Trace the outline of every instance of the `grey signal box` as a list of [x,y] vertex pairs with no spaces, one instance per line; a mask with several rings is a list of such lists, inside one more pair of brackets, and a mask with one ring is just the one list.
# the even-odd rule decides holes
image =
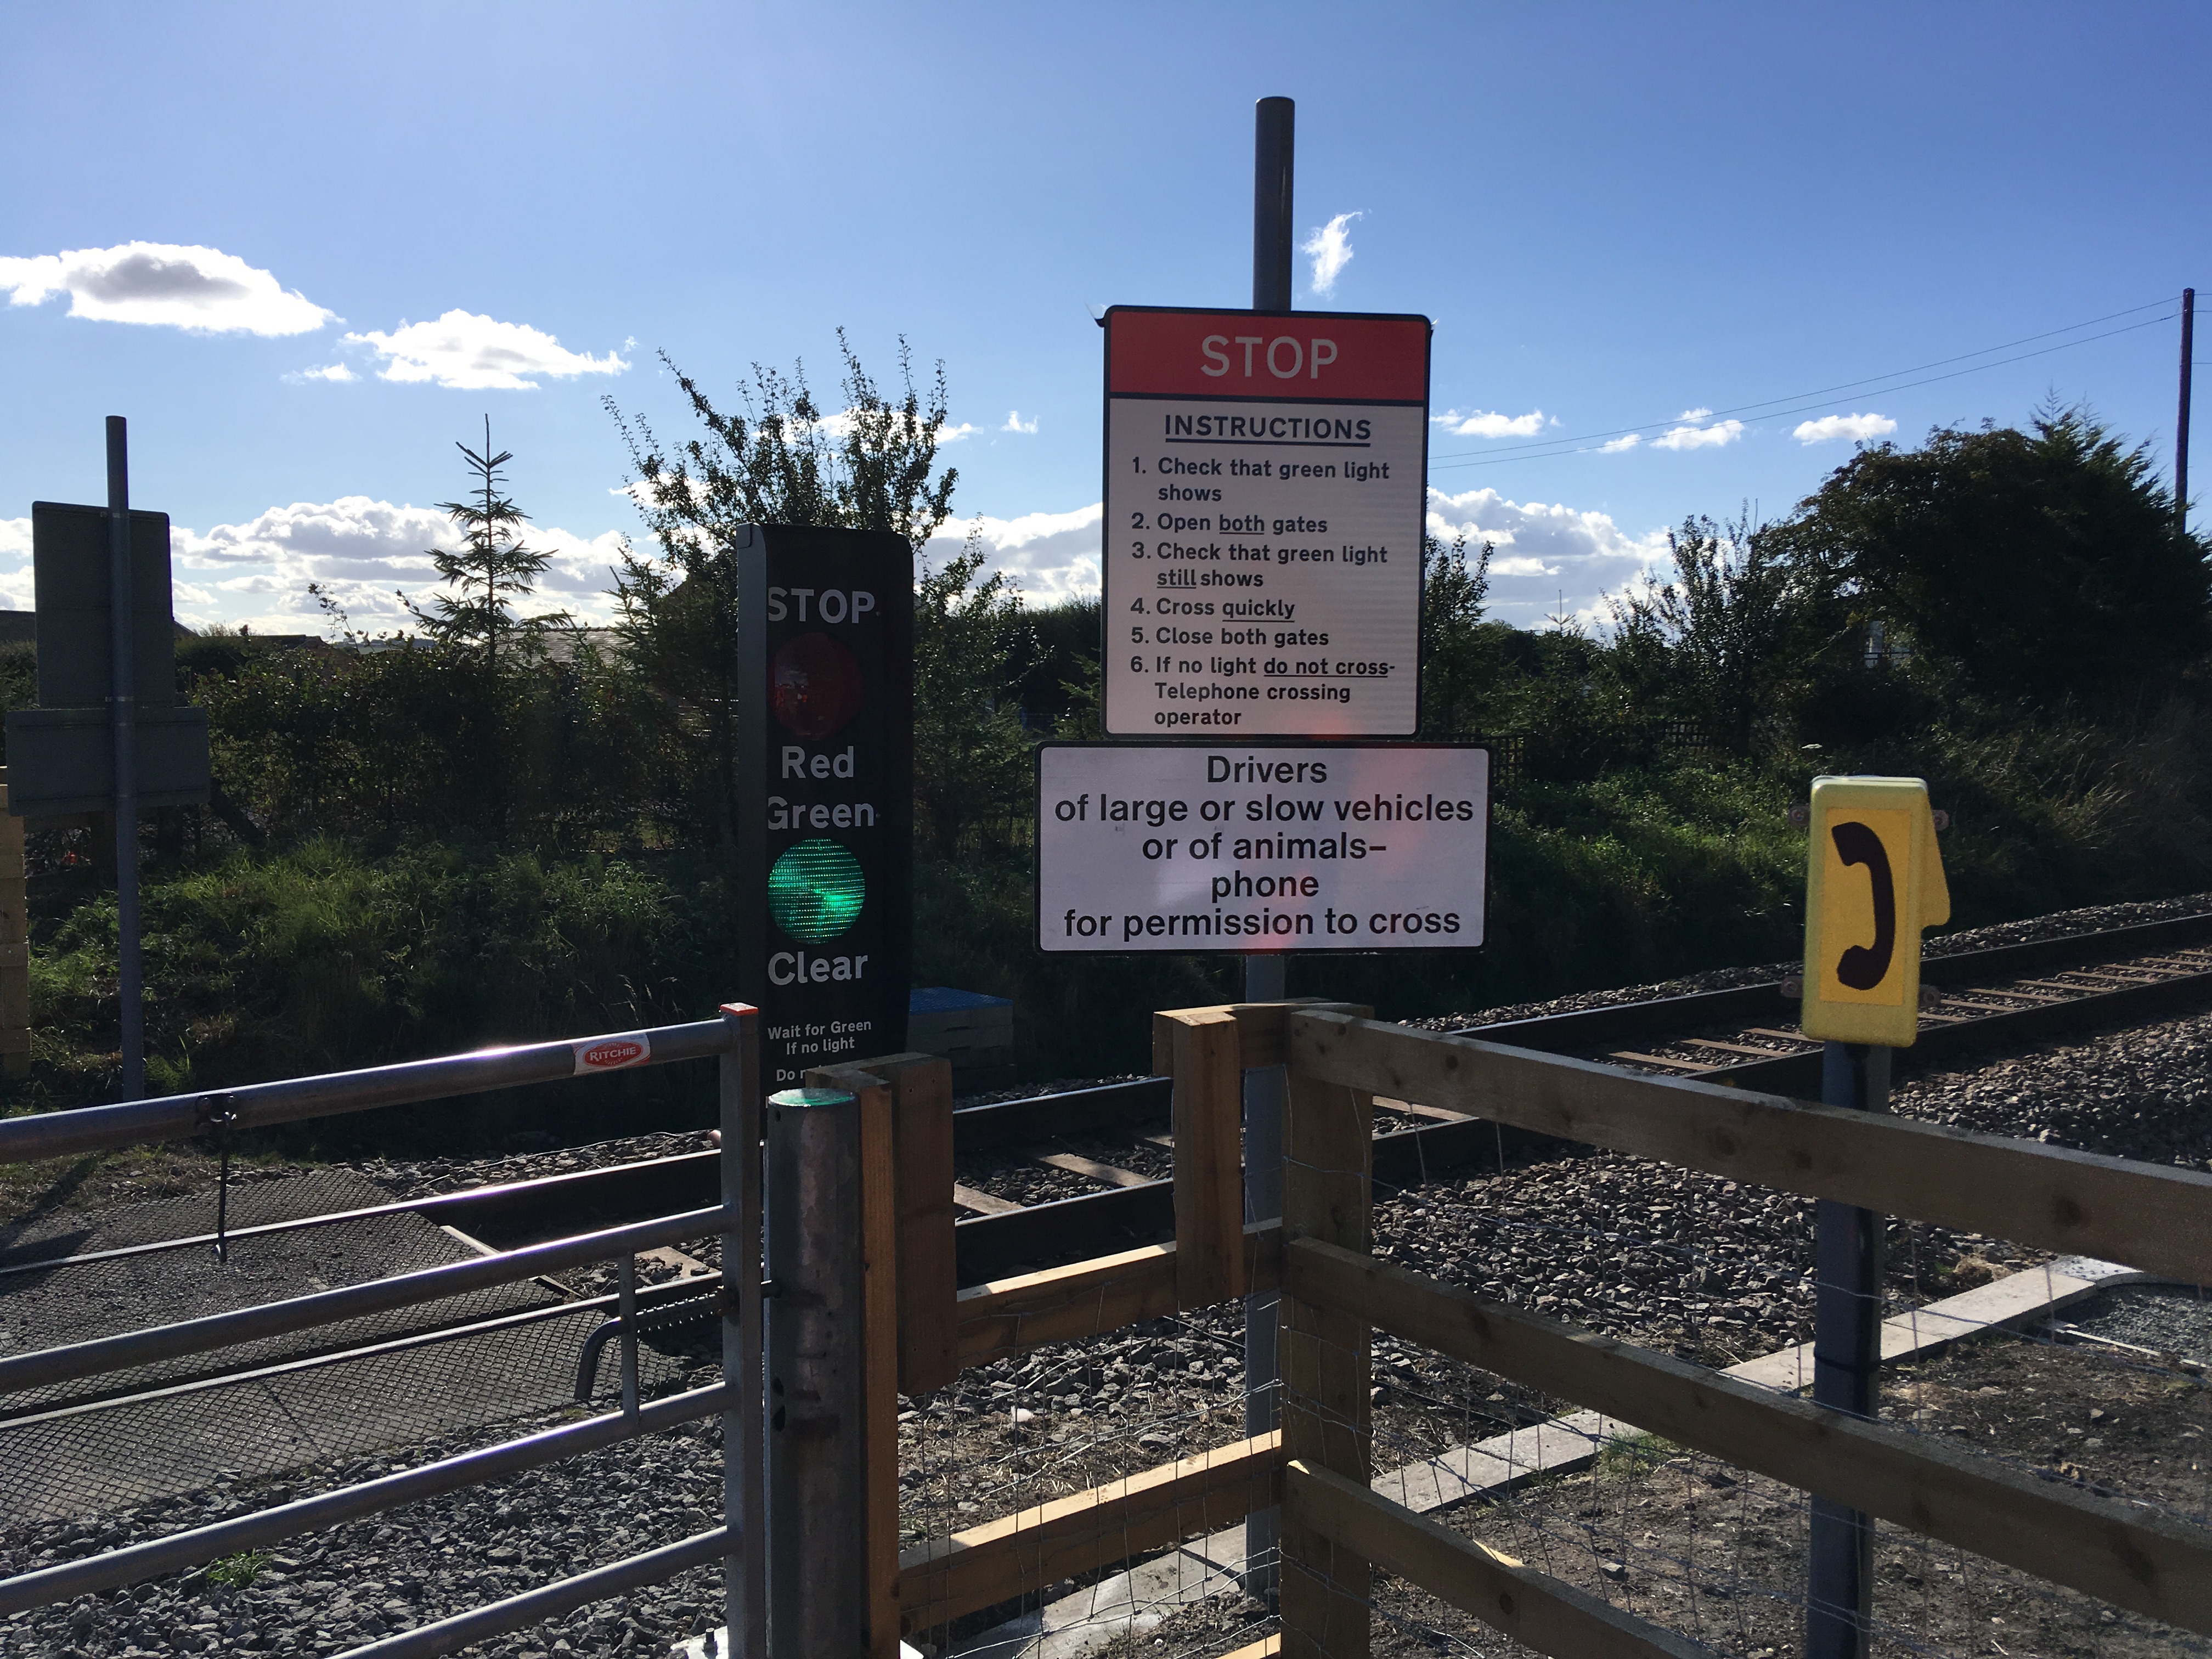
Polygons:
[[[7,717],[9,813],[27,817],[111,810],[114,804],[113,738],[108,706],[112,691],[108,510],[89,506],[34,501],[33,515],[39,708],[11,711]],[[165,514],[131,513],[133,677],[137,708],[137,802],[142,808],[196,804],[209,799],[210,761],[205,711],[177,703],[168,519]]]

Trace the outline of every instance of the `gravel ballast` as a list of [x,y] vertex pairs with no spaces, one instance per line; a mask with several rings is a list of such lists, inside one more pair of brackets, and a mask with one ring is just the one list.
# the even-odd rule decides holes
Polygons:
[[[326,1654],[684,1536],[712,1524],[719,1498],[719,1432],[710,1421],[276,1547],[246,1584],[226,1587],[198,1572],[0,1621],[0,1651],[100,1659],[220,1651]],[[1422,1189],[1377,1195],[1377,1249],[1389,1258],[1546,1312],[1711,1364],[1729,1364],[1810,1334],[1811,1204],[1649,1162],[1573,1148],[1549,1158],[1457,1170]],[[1034,1352],[970,1371],[939,1395],[902,1402],[902,1492],[908,1537],[934,1535],[1242,1436],[1240,1312],[1232,1308]],[[2063,1042],[1900,1082],[1893,1109],[1930,1121],[2198,1169],[2212,1167],[2212,1014]],[[96,1520],[18,1528],[0,1534],[0,1568],[20,1572],[520,1435],[550,1419],[510,1424],[392,1457],[305,1469],[270,1482],[234,1482]],[[1509,1389],[1468,1398],[1463,1381],[1419,1351],[1383,1340],[1376,1347],[1377,1460],[1400,1461],[1547,1414],[1557,1403]],[[654,1653],[719,1621],[717,1572],[707,1569],[475,1650],[492,1656]],[[707,1149],[704,1134],[647,1137],[477,1161],[374,1162],[358,1170],[398,1199]],[[1896,1307],[1933,1300],[2040,1259],[2002,1242],[1893,1224],[1888,1291]],[[2212,896],[2081,912],[1930,939],[1930,956],[2212,908]],[[962,1161],[961,1182],[1021,1201],[1098,1189],[1087,1177],[981,1156]],[[1430,1025],[1474,1024],[1780,976],[1783,964],[1476,1013]],[[2108,1319],[2093,1304],[2069,1316],[2114,1339],[2162,1347],[2202,1328],[2192,1292],[2167,1310]],[[1085,1139],[1085,1154],[1154,1174],[1157,1158]],[[714,1375],[701,1362],[684,1381],[694,1387]]]

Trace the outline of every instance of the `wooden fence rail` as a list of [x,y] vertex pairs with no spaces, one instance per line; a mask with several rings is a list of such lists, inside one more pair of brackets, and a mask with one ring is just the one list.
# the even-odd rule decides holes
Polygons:
[[[1365,1659],[1372,1565],[1404,1577],[1537,1650],[1575,1659],[1689,1659],[1705,1649],[1425,1520],[1370,1491],[1370,1339],[1376,1327],[1901,1526],[2177,1626],[2212,1635],[2212,1529],[2063,1485],[1881,1422],[1865,1421],[1496,1303],[1374,1259],[1370,1249],[1375,1095],[2043,1248],[2085,1253],[2192,1282],[2212,1282],[2212,1177],[1377,1024],[1346,1005],[1309,1002],[1184,1009],[1154,1017],[1155,1066],[1174,1080],[1176,1241],[953,1291],[947,1079],[910,1055],[873,1063],[871,1120],[896,1153],[872,1213],[897,1215],[896,1286],[871,1278],[872,1342],[898,1348],[897,1387],[918,1393],[988,1362],[1280,1286],[1283,1429],[1013,1514],[892,1557],[889,1487],[871,1491],[871,1579],[908,1634],[1229,1524],[1257,1509],[1282,1504],[1280,1659]],[[1243,1069],[1289,1065],[1283,1223],[1247,1227],[1241,1222],[1238,1101]],[[891,1439],[892,1374],[880,1361],[869,1366],[871,1440]],[[872,1608],[871,1651],[882,1656],[885,1617]]]
[[1288,1017],[1291,1066],[1320,1080],[1376,1092],[1743,1181],[2057,1251],[2084,1254],[2196,1284],[2212,1283],[2212,1175],[2088,1153],[1620,1068],[1320,1012],[1293,1010]]
[[2212,1528],[2182,1522],[2137,1505],[2043,1480],[1993,1458],[1955,1450],[1943,1441],[1758,1388],[1666,1355],[1508,1307],[1417,1273],[1313,1240],[1299,1239],[1286,1246],[1285,1291],[1303,1304],[1360,1315],[1396,1335],[1912,1530],[2182,1627],[2212,1634]]
[[[1540,1620],[1529,1623],[1533,1576],[1368,1492],[1365,1416],[1331,1375],[1364,1364],[1369,1324],[1882,1519],[2186,1629],[2212,1634],[2212,1531],[2142,1505],[2087,1492],[1884,1423],[1856,1418],[1496,1303],[1373,1258],[1364,1240],[1367,1179],[1355,1125],[1375,1092],[1789,1191],[2057,1249],[2079,1251],[2198,1283],[2212,1281],[2212,1176],[2149,1165],[1418,1031],[1321,1009],[1285,1015],[1292,1109],[1291,1182],[1303,1159],[1332,1185],[1334,1206],[1285,1203],[1282,1253],[1286,1431],[1306,1416],[1336,1425],[1322,1457],[1315,1431],[1288,1435],[1283,1652],[1287,1659],[1364,1659],[1365,1621],[1347,1604],[1364,1600],[1367,1562],[1381,1564],[1545,1652],[1559,1655],[1689,1653],[1698,1649],[1543,1579]],[[1329,1332],[1332,1355],[1291,1339],[1302,1326]],[[1302,1577],[1333,1587],[1293,1599],[1290,1588]],[[1306,1572],[1297,1572],[1293,1546],[1316,1552]]]

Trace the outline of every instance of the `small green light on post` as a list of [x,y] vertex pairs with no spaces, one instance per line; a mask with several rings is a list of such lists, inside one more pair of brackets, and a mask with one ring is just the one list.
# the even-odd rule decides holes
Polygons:
[[769,908],[775,924],[791,938],[807,943],[832,939],[847,931],[861,915],[867,885],[860,863],[849,849],[833,841],[817,837],[791,846],[775,860],[769,878]]

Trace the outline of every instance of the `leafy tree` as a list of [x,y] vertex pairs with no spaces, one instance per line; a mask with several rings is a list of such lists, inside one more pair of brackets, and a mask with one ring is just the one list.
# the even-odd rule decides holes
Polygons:
[[2024,430],[1985,425],[1979,431],[1936,428],[1922,448],[1905,453],[1887,443],[1865,450],[1837,471],[1791,520],[1771,530],[1773,554],[1839,597],[1857,629],[1879,618],[1920,653],[1955,665],[1977,690],[2001,696],[2049,702],[2068,694],[2100,699],[2174,672],[2205,650],[2212,601],[2205,541],[2177,528],[2171,495],[2155,477],[2144,447],[2130,448],[2082,409],[2043,409]]
[[976,582],[985,556],[972,542],[940,570],[924,569],[916,593],[915,765],[917,849],[926,856],[952,859],[972,832],[1026,815],[1030,806],[1031,751],[1018,698],[1022,666],[1034,653],[1034,635],[1021,593],[1003,571]]
[[1674,572],[1663,580],[1648,576],[1642,590],[1608,601],[1615,626],[1614,672],[1667,703],[1671,712],[1709,726],[1736,753],[1747,751],[1755,722],[1775,704],[1780,686],[1802,673],[1824,639],[1822,574],[1784,558],[1777,539],[1743,514],[1729,524],[1693,514],[1668,537]]
[[1423,735],[1434,738],[1465,738],[1480,734],[1496,720],[1495,689],[1502,665],[1495,625],[1483,622],[1493,545],[1486,541],[1470,562],[1463,533],[1448,547],[1437,537],[1424,537],[1419,651]]
[[487,416],[483,452],[456,443],[478,478],[470,500],[438,503],[463,534],[461,549],[427,550],[442,580],[453,592],[434,595],[428,611],[402,593],[401,599],[427,635],[443,647],[481,646],[487,667],[496,668],[502,636],[534,644],[545,629],[569,623],[565,612],[518,617],[510,613],[511,603],[530,597],[550,562],[550,554],[522,544],[520,528],[528,518],[501,489],[505,481],[499,469],[513,459],[511,452],[492,453]]
[[957,470],[938,471],[937,448],[949,416],[941,363],[926,398],[915,384],[908,345],[899,345],[903,394],[893,399],[867,374],[841,329],[844,410],[826,415],[809,389],[802,363],[788,376],[756,364],[741,412],[725,412],[663,353],[662,358],[705,431],[669,450],[643,418],[626,417],[610,397],[604,404],[620,428],[635,472],[631,489],[662,555],[658,560],[625,550],[616,578],[621,631],[630,659],[667,702],[671,759],[691,781],[692,816],[726,842],[740,806],[735,769],[738,668],[736,654],[738,588],[731,534],[744,524],[821,525],[896,532],[919,550],[948,517]]

